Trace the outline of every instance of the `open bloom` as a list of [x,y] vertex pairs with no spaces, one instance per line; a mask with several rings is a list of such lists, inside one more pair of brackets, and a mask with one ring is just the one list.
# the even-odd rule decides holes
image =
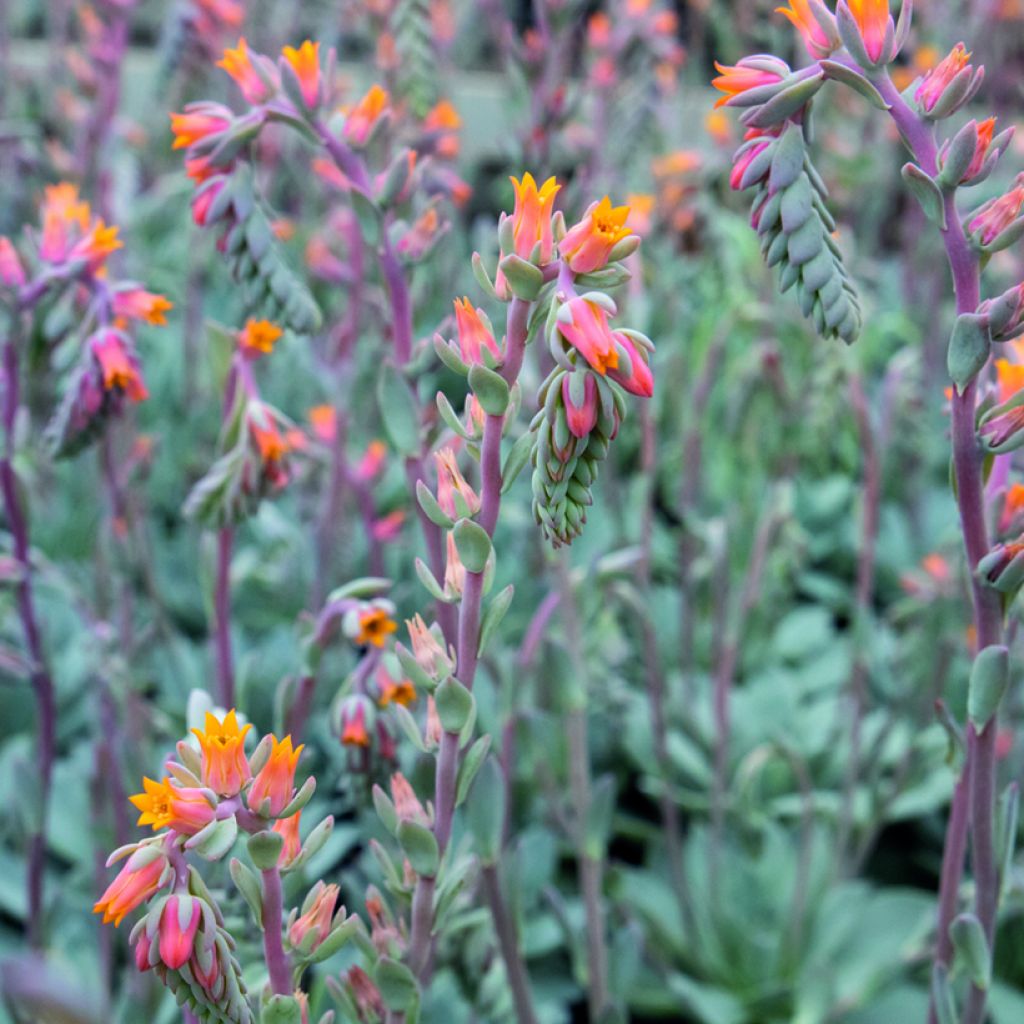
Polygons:
[[945,91],[957,76],[968,64],[971,55],[961,41],[934,67],[924,76],[914,94],[915,101],[926,112],[930,112],[936,105]]
[[790,7],[779,7],[774,10],[787,18],[798,31],[811,57],[822,58],[829,56],[839,45],[838,31],[835,27],[833,15],[821,3],[814,6],[815,0],[789,0]]
[[302,913],[290,926],[288,935],[289,941],[293,947],[307,953],[316,949],[329,935],[339,892],[339,886],[318,881],[308,895],[302,907]]
[[485,323],[480,310],[474,308],[467,297],[454,300],[454,306],[460,354],[463,361],[471,365],[480,363],[483,349],[487,349],[496,361],[501,361],[502,353],[490,328]]
[[404,706],[408,706],[417,700],[416,689],[410,680],[403,678],[393,678],[383,664],[377,670],[376,678],[379,691],[378,702],[381,707],[385,707],[389,704],[400,704]]
[[887,39],[893,30],[893,23],[889,8],[889,0],[849,0],[849,10],[860,32],[866,53],[871,61],[877,63],[882,59]]
[[201,789],[175,786],[167,776],[159,782],[143,777],[143,792],[130,797],[130,802],[141,812],[137,824],[141,826],[151,825],[154,832],[167,827],[185,835],[194,835],[212,821],[215,815],[215,809]]
[[574,273],[585,274],[602,268],[607,264],[611,251],[618,242],[630,234],[631,230],[626,223],[630,210],[629,206],[612,207],[609,197],[605,196],[599,202],[591,204],[582,220],[570,229],[559,244],[559,251]]
[[303,100],[311,111],[319,105],[321,97],[321,76],[319,54],[319,44],[306,39],[298,49],[286,45],[282,51],[282,59],[291,68],[298,82]]
[[94,906],[94,913],[103,913],[103,924],[113,921],[116,927],[126,915],[154,894],[161,886],[161,879],[167,865],[166,857],[161,853],[156,853],[152,847],[142,847],[134,853]]
[[251,728],[250,724],[239,727],[236,712],[232,708],[221,721],[210,712],[206,712],[204,730],[192,729],[199,742],[202,755],[202,782],[221,796],[236,795],[251,775],[244,749],[245,736]]
[[159,922],[159,945],[160,959],[166,966],[178,970],[191,958],[194,940],[203,916],[200,901],[194,896],[176,895],[170,897],[164,905]]
[[248,421],[249,431],[259,458],[262,481],[274,488],[283,488],[289,480],[289,473],[287,463],[287,454],[291,450],[287,439],[280,431],[273,417],[266,417],[262,423],[254,416],[250,415]]
[[167,324],[166,314],[174,305],[163,296],[140,288],[133,288],[114,293],[112,300],[112,311],[117,318],[141,320],[153,325],[163,326]]
[[45,188],[41,216],[42,229],[39,249],[41,258],[48,262],[60,262],[66,257],[72,238],[80,235],[88,229],[91,214],[89,204],[79,198],[78,188],[74,184],[64,182]]
[[359,645],[370,645],[380,648],[384,646],[388,636],[397,631],[397,625],[385,608],[374,605],[368,605],[359,612],[358,621],[358,631],[354,639],[355,643]]
[[388,109],[390,100],[389,93],[375,83],[370,89],[347,113],[343,131],[346,140],[357,146],[365,145],[379,120]]
[[545,264],[551,261],[553,248],[552,226],[551,222],[554,200],[561,187],[554,177],[549,177],[539,188],[531,173],[526,172],[521,180],[511,178],[515,194],[515,203],[512,217],[513,225],[514,252],[521,258],[529,259],[535,247],[540,243],[539,262]]
[[246,356],[254,358],[271,353],[275,344],[282,335],[283,331],[280,327],[269,321],[249,318],[239,336],[239,347]]
[[107,330],[92,338],[90,345],[93,355],[99,364],[104,391],[116,391],[124,394],[132,401],[142,401],[149,396],[136,359],[129,351],[122,336],[115,330]]
[[604,309],[592,301],[576,296],[563,307],[569,314],[569,320],[564,320],[560,314],[558,321],[558,330],[600,375],[604,375],[618,366],[619,356],[614,337]]
[[235,49],[227,48],[217,66],[223,69],[233,80],[239,88],[245,100],[251,104],[263,103],[271,94],[271,88],[255,68],[245,37],[239,39]]
[[716,61],[714,66],[720,75],[712,79],[712,86],[725,94],[716,101],[715,108],[725,105],[730,99],[751,89],[774,84],[782,80],[781,74],[740,64],[732,66],[723,65]]
[[124,246],[118,238],[119,228],[113,225],[106,225],[102,219],[97,219],[86,235],[73,245],[68,255],[70,260],[83,260],[89,265],[89,269],[94,273],[100,268],[110,254]]
[[266,762],[254,779],[247,796],[249,808],[262,814],[264,801],[269,801],[268,814],[273,817],[277,817],[292,799],[295,772],[300,754],[305,746],[301,744],[293,750],[291,735],[280,741],[272,736],[272,750]]

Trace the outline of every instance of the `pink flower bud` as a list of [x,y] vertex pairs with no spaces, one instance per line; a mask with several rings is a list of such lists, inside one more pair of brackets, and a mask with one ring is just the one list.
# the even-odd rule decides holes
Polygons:
[[598,417],[598,392],[597,383],[592,374],[586,371],[577,371],[562,377],[562,396],[570,432],[577,438],[586,438],[596,425]]
[[172,896],[167,901],[162,912],[159,927],[159,948],[161,961],[169,967],[177,970],[191,958],[195,936],[202,918],[201,902],[194,896]]

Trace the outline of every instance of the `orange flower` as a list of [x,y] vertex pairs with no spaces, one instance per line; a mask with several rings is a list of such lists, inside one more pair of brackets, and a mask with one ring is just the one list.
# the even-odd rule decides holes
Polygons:
[[424,120],[424,127],[427,132],[436,134],[435,152],[443,158],[453,160],[458,156],[460,144],[457,132],[462,126],[462,118],[451,102],[443,98],[433,107]]
[[553,245],[551,220],[555,198],[561,187],[552,175],[539,188],[531,173],[527,172],[520,181],[514,177],[510,178],[514,188],[515,202],[512,218],[513,226],[514,251],[520,258],[529,259],[536,246],[540,244],[539,261],[542,265],[551,261]]
[[1003,404],[1016,395],[1024,386],[1024,363],[1018,364],[1002,358],[995,360],[999,400],[999,404]]
[[319,105],[321,97],[321,76],[319,54],[319,44],[306,39],[298,49],[286,45],[282,51],[282,57],[294,73],[299,85],[303,101],[311,111]]
[[172,148],[176,150],[187,148],[210,136],[225,131],[231,124],[230,112],[225,108],[222,114],[219,108],[208,109],[203,108],[188,110],[182,113],[170,113],[171,128],[175,138]]
[[276,820],[272,827],[273,831],[283,836],[284,842],[278,861],[279,867],[287,867],[292,864],[301,851],[302,845],[299,826],[300,826],[301,810],[289,817]]
[[378,703],[382,708],[392,703],[408,706],[417,700],[416,690],[410,679],[394,679],[384,666],[380,666],[377,672],[377,681],[379,689]]
[[933,109],[947,88],[962,70],[968,66],[971,55],[961,41],[935,66],[924,76],[914,95],[915,100],[927,113]]
[[102,219],[97,219],[89,232],[73,246],[69,254],[71,260],[83,259],[89,264],[91,271],[96,272],[110,254],[123,247],[123,243],[117,238],[119,227],[112,225],[108,226]]
[[337,413],[333,406],[326,404],[322,404],[310,408],[307,414],[309,422],[313,432],[318,439],[327,444],[333,443],[336,437],[337,427]]
[[142,320],[150,324],[163,326],[167,324],[166,312],[173,308],[173,304],[163,296],[140,288],[135,288],[117,292],[113,295],[112,304],[113,312],[116,317],[122,318]]
[[266,812],[271,817],[277,817],[291,800],[294,786],[294,777],[299,757],[305,746],[301,744],[293,750],[290,734],[280,741],[271,736],[273,746],[267,761],[255,777],[247,797],[249,807],[258,813],[265,813],[262,809],[265,801],[269,801],[269,807]]
[[94,904],[93,913],[103,913],[103,924],[114,921],[115,927],[119,925],[124,916],[145,901],[161,887],[161,880],[167,865],[166,857],[161,853],[155,855],[152,846],[140,847],[128,860],[124,867],[104,892],[100,900]]
[[136,361],[129,353],[121,336],[113,330],[109,330],[91,340],[92,352],[100,367],[104,390],[109,391],[117,390],[124,393],[131,401],[142,401],[148,397],[148,392]]
[[575,297],[562,307],[568,314],[568,320],[558,320],[558,329],[570,344],[580,352],[593,369],[603,376],[609,371],[618,368],[619,356],[612,330],[608,323],[606,311],[595,303],[581,297]]
[[365,145],[378,121],[389,107],[389,93],[375,83],[370,89],[347,114],[343,130],[346,138],[350,143],[359,146]]
[[482,362],[482,351],[486,348],[497,362],[501,360],[502,354],[492,331],[484,321],[480,310],[474,308],[467,296],[454,301],[459,350],[462,360],[470,365]]
[[168,827],[184,835],[194,835],[214,819],[215,809],[200,789],[175,786],[167,776],[159,782],[143,777],[144,792],[129,797],[130,802],[141,812],[137,825],[151,825],[155,832]]
[[192,729],[199,742],[202,754],[202,782],[221,796],[236,795],[251,775],[244,749],[245,736],[252,727],[248,723],[240,730],[236,712],[233,708],[221,721],[207,711],[203,730]]
[[968,224],[969,233],[977,233],[982,245],[989,245],[1018,218],[1024,205],[1024,187],[1018,184],[1008,192],[983,205]]
[[581,221],[569,230],[559,245],[559,251],[574,273],[585,274],[604,267],[614,246],[621,240],[631,234],[631,229],[625,225],[630,211],[629,206],[612,207],[609,197],[605,196],[598,202],[591,205]]
[[289,941],[293,947],[307,954],[316,949],[329,935],[339,892],[339,886],[318,881],[307,897],[302,908],[302,914],[291,924],[288,935]]
[[[816,16],[809,0],[789,0],[790,7],[779,7],[774,10],[786,17],[798,31],[812,57],[825,58],[839,46],[838,30],[833,26],[829,32],[824,29]],[[825,11],[829,19],[833,16]]]
[[397,625],[384,608],[369,606],[359,613],[359,630],[354,639],[355,643],[359,645],[372,645],[381,649],[385,644],[388,636],[397,630]]
[[248,421],[250,433],[262,464],[263,477],[271,486],[279,488],[284,487],[290,479],[285,457],[291,449],[287,439],[280,431],[273,417],[267,417],[267,426],[263,426],[251,414]]
[[999,523],[999,530],[1003,533],[1007,532],[1024,511],[1024,484],[1014,483],[1008,489],[1005,496]]
[[866,53],[871,61],[877,63],[882,58],[887,36],[893,24],[889,9],[889,0],[849,0],[849,9],[859,29]]
[[716,61],[714,65],[720,74],[711,80],[713,87],[725,94],[716,101],[715,108],[721,107],[731,99],[751,89],[774,84],[782,80],[781,74],[740,64],[733,66],[723,65]]
[[349,702],[343,707],[341,715],[341,731],[340,740],[343,745],[366,748],[370,747],[370,738],[366,723],[366,709],[364,703],[357,698],[354,702]]
[[271,89],[253,65],[245,37],[239,39],[236,49],[225,48],[222,59],[217,63],[235,82],[246,101],[252,104],[259,104],[266,100],[271,93]]
[[246,356],[254,358],[271,353],[277,340],[281,337],[283,332],[280,327],[269,321],[249,318],[239,336],[239,347]]
[[387,445],[378,438],[370,441],[356,468],[356,477],[362,481],[368,481],[374,478],[383,468],[387,457]]
[[63,260],[67,253],[72,228],[82,233],[87,230],[91,214],[89,204],[79,199],[78,187],[70,183],[63,182],[45,189],[42,210],[42,230],[40,244],[40,256],[49,263]]

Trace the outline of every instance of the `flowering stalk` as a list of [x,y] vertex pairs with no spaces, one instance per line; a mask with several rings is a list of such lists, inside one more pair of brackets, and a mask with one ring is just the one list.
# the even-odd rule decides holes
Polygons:
[[[845,83],[889,113],[914,159],[902,168],[903,179],[940,232],[953,283],[957,317],[946,359],[954,385],[951,394],[951,435],[955,492],[968,568],[978,652],[971,670],[965,762],[954,793],[943,858],[929,1021],[950,1019],[956,1012],[948,977],[956,947],[969,948],[974,966],[962,1016],[963,1024],[981,1024],[985,1015],[1000,885],[995,843],[995,744],[999,705],[1008,684],[1009,668],[1003,618],[1008,596],[1019,590],[1018,543],[990,547],[986,517],[984,477],[985,449],[998,455],[1017,432],[1012,401],[994,407],[987,397],[979,425],[978,379],[988,362],[992,344],[1012,337],[1020,331],[1019,289],[980,303],[980,258],[1009,246],[1024,234],[1024,186],[1021,181],[962,220],[956,202],[957,191],[986,178],[1009,145],[1011,132],[994,135],[994,119],[968,123],[938,147],[934,123],[950,116],[973,97],[982,81],[983,69],[972,67],[962,43],[917,83],[912,103],[894,86],[886,69],[904,44],[910,29],[909,3],[894,23],[887,4],[839,2],[835,17],[821,5],[813,8],[813,18],[794,18],[818,62],[796,74],[771,57],[747,58],[716,81],[730,105],[748,108],[742,118],[752,130],[736,159],[733,186],[760,188],[752,221],[768,243],[766,254],[782,256],[783,283],[801,282],[805,312],[813,312],[819,329],[852,339],[854,331],[836,330],[844,281],[817,274],[815,247],[806,230],[808,196],[785,191],[799,179],[799,146],[809,101],[827,77]],[[975,885],[974,913],[955,917],[968,833],[972,844]]]
[[29,840],[27,884],[27,918],[30,944],[41,949],[44,935],[43,885],[46,856],[46,824],[49,806],[55,752],[57,711],[55,690],[43,646],[35,607],[28,524],[23,510],[13,463],[15,452],[15,425],[20,403],[20,378],[17,325],[18,313],[12,315],[11,333],[3,344],[2,374],[3,388],[2,420],[5,434],[3,453],[0,457],[0,487],[3,497],[5,515],[13,542],[13,553],[21,574],[17,584],[17,605],[31,666],[30,677],[36,699],[38,736],[37,751],[38,800],[36,806],[36,827]]

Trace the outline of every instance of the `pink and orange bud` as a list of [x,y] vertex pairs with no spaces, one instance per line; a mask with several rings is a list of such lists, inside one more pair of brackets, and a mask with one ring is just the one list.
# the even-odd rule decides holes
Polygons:
[[1007,533],[1016,525],[1020,523],[1021,518],[1024,513],[1024,484],[1014,483],[1008,489],[1005,495],[999,521],[998,528],[1000,533]]
[[316,438],[326,444],[332,444],[337,436],[337,414],[335,408],[328,404],[322,404],[309,408],[307,416],[311,429]]
[[1000,404],[1007,402],[1021,391],[1024,387],[1024,363],[1014,363],[1006,359],[996,359],[994,364],[997,376],[998,399]]
[[[750,186],[756,182],[748,182],[744,185],[744,177],[748,168],[758,155],[771,144],[771,137],[765,137],[762,141],[756,142],[745,149],[735,160],[729,179],[730,187],[738,191]],[[750,129],[745,136],[746,140],[768,134],[756,129]]]
[[365,970],[356,965],[350,968],[345,976],[345,983],[362,1020],[384,1019],[386,1010],[381,992]]
[[476,515],[480,508],[480,499],[462,475],[458,467],[454,451],[449,446],[435,453],[438,482],[437,500],[442,509],[452,518],[459,518]]
[[198,109],[188,109],[181,113],[171,113],[171,130],[175,137],[172,148],[176,150],[189,148],[199,142],[217,135],[228,129],[231,124],[231,112],[224,108],[223,113],[216,109],[204,108]]
[[399,771],[391,775],[390,784],[391,795],[399,821],[409,821],[429,828],[431,824],[428,814],[417,797],[410,783]]
[[481,314],[481,310],[474,308],[467,296],[454,301],[459,350],[462,360],[471,365],[482,362],[482,350],[487,349],[497,362],[501,362],[502,354],[491,329]]
[[159,922],[159,947],[160,959],[167,967],[178,970],[192,957],[194,940],[203,916],[200,901],[194,896],[175,895],[170,897],[164,905]]
[[212,205],[227,183],[228,179],[222,174],[213,179],[201,190],[195,193],[191,201],[191,210],[194,223],[200,227],[208,225],[210,212]]
[[269,321],[249,318],[239,335],[238,342],[240,351],[249,358],[254,359],[272,352],[275,344],[283,334],[282,328]]
[[166,856],[150,847],[142,847],[133,854],[93,908],[93,913],[103,913],[103,924],[113,921],[116,927],[126,915],[140,905],[161,888],[161,880],[167,866]]
[[990,117],[977,124],[977,142],[974,154],[966,171],[960,180],[963,185],[970,182],[980,174],[985,163],[993,139],[996,117]]
[[789,0],[790,7],[778,7],[774,11],[785,16],[798,31],[810,55],[818,59],[827,57],[841,44],[833,15],[821,3],[814,0]]
[[379,439],[373,439],[367,446],[356,468],[356,476],[361,481],[369,481],[375,478],[382,470],[387,458],[387,445]]
[[418,614],[411,620],[406,620],[406,625],[409,635],[414,657],[418,665],[428,676],[436,677],[442,672],[450,671],[453,665],[433,632],[427,627],[422,617]]
[[914,94],[915,101],[924,112],[931,112],[954,80],[969,64],[970,54],[961,41],[934,67],[926,73]]
[[67,255],[72,231],[78,234],[88,229],[91,214],[89,204],[80,199],[77,186],[66,182],[45,188],[42,209],[42,229],[40,243],[40,257],[47,262],[61,262]]
[[427,702],[427,713],[424,731],[424,739],[429,749],[436,749],[441,742],[443,729],[433,695],[428,695]]
[[424,120],[424,130],[437,137],[434,143],[434,153],[445,159],[454,160],[458,155],[460,146],[458,132],[462,125],[462,120],[458,112],[451,102],[443,98],[433,107]]
[[121,335],[113,330],[107,330],[92,338],[90,345],[93,354],[100,368],[102,382],[104,390],[109,392],[116,391],[124,394],[132,401],[142,401],[148,397],[148,392],[140,371],[137,360],[129,351]]
[[380,119],[388,111],[390,99],[388,92],[375,83],[370,89],[347,113],[343,133],[348,142],[356,146],[362,146],[366,144]]
[[561,187],[554,177],[549,177],[539,188],[531,173],[526,172],[521,180],[511,178],[515,194],[515,203],[512,218],[512,232],[515,254],[525,260],[530,259],[535,247],[540,246],[538,261],[542,265],[551,261],[553,249],[552,220],[555,198]]
[[282,59],[295,75],[304,102],[309,110],[314,110],[319,106],[321,99],[321,76],[319,52],[319,44],[306,39],[298,49],[286,45],[282,51]]
[[201,789],[175,786],[167,776],[159,782],[143,777],[144,792],[129,797],[130,802],[141,812],[137,824],[141,826],[150,825],[154,831],[169,828],[183,835],[195,835],[211,822],[215,815],[215,808]]
[[0,284],[9,287],[20,287],[26,283],[26,275],[18,254],[10,240],[5,236],[0,236]]
[[389,636],[397,631],[397,624],[391,617],[387,610],[381,607],[370,605],[360,611],[358,617],[358,631],[353,641],[359,645],[371,645],[378,648],[384,647]]
[[[292,799],[294,787],[294,778],[298,761],[304,745],[300,744],[294,751],[290,734],[280,741],[271,735],[272,749],[266,762],[255,777],[247,796],[248,806],[254,811],[276,818]],[[264,802],[269,802],[269,806],[264,810]]]
[[210,712],[206,712],[204,730],[192,729],[199,742],[202,756],[202,782],[221,796],[232,796],[238,793],[251,776],[249,765],[245,755],[244,746],[245,736],[251,728],[250,724],[239,727],[236,711],[232,708],[221,721]]
[[564,305],[558,319],[558,329],[563,336],[586,360],[595,371],[602,375],[618,367],[619,357],[613,333],[608,323],[607,314],[603,308],[591,301],[577,296]]
[[448,531],[446,541],[446,560],[444,578],[444,590],[446,594],[456,597],[461,597],[465,589],[466,569],[460,557],[453,532]]
[[999,238],[1018,218],[1024,205],[1024,186],[1018,184],[1007,193],[983,205],[968,222],[968,230],[985,247],[997,242]]
[[173,303],[163,296],[140,288],[134,288],[114,293],[112,300],[112,310],[115,318],[140,320],[153,325],[163,326],[167,324],[166,313],[173,308]]
[[289,941],[293,948],[309,953],[319,947],[330,933],[339,891],[339,886],[318,881],[309,894],[303,906],[303,913],[291,925],[288,933]]
[[559,252],[574,273],[585,274],[603,268],[607,263],[611,252],[617,243],[632,233],[626,223],[630,210],[629,206],[612,207],[609,197],[605,196],[597,203],[591,204],[582,220],[570,229],[559,244]]
[[415,687],[409,679],[392,677],[382,664],[377,670],[376,679],[379,693],[378,700],[379,707],[385,707],[391,704],[399,704],[408,707],[418,699]]
[[374,520],[371,527],[371,532],[374,539],[385,543],[393,541],[399,537],[406,517],[404,509],[397,508]]
[[364,748],[369,748],[371,739],[367,724],[367,714],[365,700],[354,698],[345,702],[341,709],[340,718],[340,741],[344,746]]
[[277,865],[282,868],[288,867],[293,863],[300,853],[302,848],[300,833],[301,810],[287,818],[277,819],[271,829],[282,836],[284,841]]
[[569,430],[576,438],[586,438],[596,426],[599,414],[598,391],[596,379],[589,372],[575,372],[562,377],[562,396]]
[[711,80],[714,88],[725,94],[713,104],[717,109],[735,97],[753,89],[776,84],[782,80],[782,75],[775,71],[765,70],[740,64],[733,66],[723,65],[716,61],[714,65],[719,75]]
[[248,419],[248,428],[259,459],[262,479],[271,487],[279,489],[284,487],[290,478],[287,462],[287,455],[291,449],[286,437],[280,431],[273,416],[266,416],[261,424],[256,417],[250,415]]
[[621,361],[616,369],[610,370],[608,375],[627,391],[639,397],[648,398],[653,395],[654,385],[653,376],[644,350],[627,335],[616,331],[615,338],[620,350],[625,350],[628,357],[629,367],[628,375]]
[[237,85],[246,101],[251,104],[261,104],[272,94],[273,89],[255,67],[245,37],[239,39],[235,49],[227,48],[217,66],[223,69]]
[[421,213],[399,241],[397,247],[399,252],[409,260],[417,261],[425,257],[433,248],[447,226],[441,219],[436,205],[431,204]]
[[849,0],[848,8],[859,31],[867,55],[870,61],[876,64],[891,59],[891,54],[886,54],[887,43],[891,41],[894,27],[889,8],[889,0]]

